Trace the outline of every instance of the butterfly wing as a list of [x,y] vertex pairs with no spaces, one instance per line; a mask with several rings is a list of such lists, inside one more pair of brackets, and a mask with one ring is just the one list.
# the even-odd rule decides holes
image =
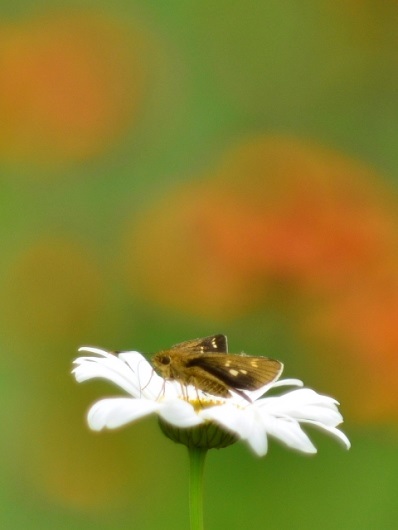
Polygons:
[[227,337],[222,334],[216,334],[204,338],[189,340],[175,345],[170,348],[170,350],[178,350],[181,352],[201,354],[210,353],[228,353],[228,348]]
[[279,361],[263,357],[239,355],[207,355],[205,354],[188,360],[187,367],[198,367],[220,380],[226,386],[242,390],[255,390],[277,379],[283,371],[283,364]]

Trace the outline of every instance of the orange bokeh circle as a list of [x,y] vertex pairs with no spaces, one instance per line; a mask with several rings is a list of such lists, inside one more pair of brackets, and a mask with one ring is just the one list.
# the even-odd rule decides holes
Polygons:
[[142,101],[145,82],[145,47],[143,35],[122,20],[86,10],[54,13],[3,25],[1,32],[0,113],[2,117],[0,128],[0,157],[11,163],[34,163],[47,168],[86,159],[96,155],[109,148],[115,141],[134,121]]

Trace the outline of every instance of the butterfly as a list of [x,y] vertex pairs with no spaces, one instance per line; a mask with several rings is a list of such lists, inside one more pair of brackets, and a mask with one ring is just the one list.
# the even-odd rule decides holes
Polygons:
[[197,389],[216,396],[230,397],[233,392],[251,401],[244,391],[256,390],[279,378],[283,369],[283,365],[280,361],[261,356],[254,356],[243,354],[228,354],[228,346],[227,337],[221,333],[204,338],[189,340],[175,345],[170,348],[156,353],[151,360],[152,364],[157,372],[166,380],[175,380],[184,385],[192,385]]

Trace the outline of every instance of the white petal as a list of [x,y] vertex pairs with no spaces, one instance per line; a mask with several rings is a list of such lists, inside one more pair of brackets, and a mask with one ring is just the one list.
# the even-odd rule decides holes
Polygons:
[[114,429],[141,418],[159,410],[160,404],[153,401],[129,398],[119,398],[109,398],[101,400],[94,404],[89,410],[87,418],[89,426],[92,430],[99,431],[105,428]]
[[243,410],[229,403],[224,404],[202,409],[198,414],[205,420],[213,421],[228,430],[236,434],[241,438],[245,437],[250,429],[250,416]]
[[321,423],[327,425],[331,427],[335,427],[340,424],[343,420],[342,415],[336,410],[331,408],[327,408],[320,406],[308,406],[304,407],[301,415],[292,413],[292,415],[301,421],[304,420],[310,420]]
[[265,398],[261,399],[256,402],[256,406],[260,407],[272,414],[291,417],[300,420],[309,420],[318,421],[326,424],[330,426],[336,426],[341,423],[343,419],[336,405],[337,402],[332,398],[318,394],[312,390],[308,389],[299,389],[287,393],[281,396]]
[[346,449],[348,449],[352,446],[347,436],[340,430],[334,427],[331,427],[318,422],[310,421],[302,421],[302,423],[307,423],[313,425],[318,428],[327,432],[333,436],[337,438],[345,445]]
[[138,382],[138,389],[140,397],[145,397],[152,400],[158,400],[165,392],[165,380],[156,373],[151,365],[141,354],[137,354],[137,352],[124,352],[119,354],[119,358],[127,364],[131,369],[133,371]]
[[[305,405],[309,405],[314,404],[323,406],[328,407],[336,407],[339,403],[334,398],[318,393],[311,389],[307,388],[303,388],[298,390],[294,390],[290,392],[294,397],[294,399],[300,406]],[[287,396],[289,393],[284,395]]]
[[200,413],[203,418],[216,423],[227,430],[232,432],[247,442],[254,452],[259,456],[263,456],[266,454],[268,447],[267,434],[262,421],[257,417],[258,413],[256,409],[252,406],[248,406],[244,409],[238,408],[228,403],[224,405],[216,406],[205,409]]
[[104,350],[94,347],[87,346],[83,346],[78,349],[79,353],[81,351],[85,351],[96,354],[106,356],[110,355],[110,353]]
[[255,453],[259,456],[263,456],[267,453],[268,447],[268,439],[266,430],[265,425],[262,419],[258,409],[254,406],[249,406],[245,411],[245,413],[250,419],[249,427],[246,435],[244,438]]
[[293,378],[289,379],[287,379],[279,380],[274,383],[273,384],[273,388],[285,386],[295,386],[302,387],[305,385],[304,384],[301,380]]
[[277,418],[267,415],[263,416],[264,425],[268,434],[272,436],[291,448],[307,453],[316,453],[317,451],[315,447],[309,438],[304,432],[297,421],[291,419],[281,418]]
[[148,363],[142,355],[137,352],[128,352],[129,365],[117,356],[94,348],[85,348],[86,351],[93,351],[101,357],[79,357],[74,361],[75,367],[72,372],[79,383],[90,379],[101,378],[113,383],[135,397],[140,398],[142,394],[141,389],[141,382],[139,378],[137,366],[142,363]]
[[296,379],[282,379],[284,380],[279,380],[275,382],[269,383],[258,389],[253,391],[245,391],[245,393],[249,398],[253,402],[257,400],[272,389],[275,388],[285,386],[299,386],[299,387],[303,386],[303,381]]
[[255,428],[257,429],[253,429],[250,435],[246,440],[248,444],[252,449],[257,456],[263,456],[267,453],[268,449],[268,441],[267,434],[265,429]]
[[177,427],[186,428],[196,426],[204,422],[195,411],[194,407],[189,403],[180,399],[174,399],[161,402],[161,407],[158,414],[168,423]]

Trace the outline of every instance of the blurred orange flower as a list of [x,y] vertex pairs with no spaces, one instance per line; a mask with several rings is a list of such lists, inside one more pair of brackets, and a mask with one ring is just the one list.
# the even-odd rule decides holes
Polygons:
[[334,152],[290,139],[261,137],[242,144],[225,158],[212,180],[213,188],[206,201],[207,207],[208,237],[216,241],[214,248],[222,260],[248,273],[258,272],[269,281],[273,279],[293,282],[306,290],[329,291],[345,285],[360,271],[370,268],[380,261],[380,257],[390,250],[396,237],[396,218],[392,216],[387,193],[376,180],[377,175],[368,169]]
[[143,36],[121,20],[88,11],[51,12],[45,16],[4,24],[1,30],[0,113],[2,117],[0,128],[0,156],[8,161],[34,163],[47,167],[87,158],[100,153],[114,143],[115,139],[133,122],[142,99],[145,77],[145,60],[143,56]]
[[[333,341],[334,348],[326,347],[323,350],[323,368],[320,378],[330,379],[338,383],[341,388],[341,398],[344,403],[347,413],[362,421],[379,421],[398,420],[397,400],[398,396],[396,381],[398,374],[398,262],[389,264],[386,255],[385,270],[373,271],[367,276],[361,276],[346,289],[335,293],[323,307],[318,307],[318,312],[308,316],[302,324],[306,337],[320,337],[323,344]],[[356,392],[365,392],[368,398],[361,400]]]
[[207,193],[206,185],[184,186],[155,204],[151,208],[144,212],[140,221],[128,226],[123,250],[126,276],[130,289],[134,292],[140,292],[145,296],[165,307],[213,318],[236,316],[246,312],[253,302],[253,290],[247,288],[249,279],[224,263],[214,250],[215,241],[208,236],[206,199]]
[[[127,258],[129,283],[136,288],[150,292],[153,297],[170,305],[199,314],[230,312],[233,304],[239,315],[260,298],[264,301],[265,290],[271,283],[288,282],[303,290],[305,296],[309,291],[323,296],[345,286],[361,272],[371,270],[392,247],[396,236],[396,221],[389,211],[387,194],[376,181],[376,175],[369,170],[333,152],[285,138],[260,137],[241,144],[226,155],[217,169],[198,182],[183,186],[148,210],[136,227],[129,229],[127,237]],[[197,302],[206,299],[205,307]]]

